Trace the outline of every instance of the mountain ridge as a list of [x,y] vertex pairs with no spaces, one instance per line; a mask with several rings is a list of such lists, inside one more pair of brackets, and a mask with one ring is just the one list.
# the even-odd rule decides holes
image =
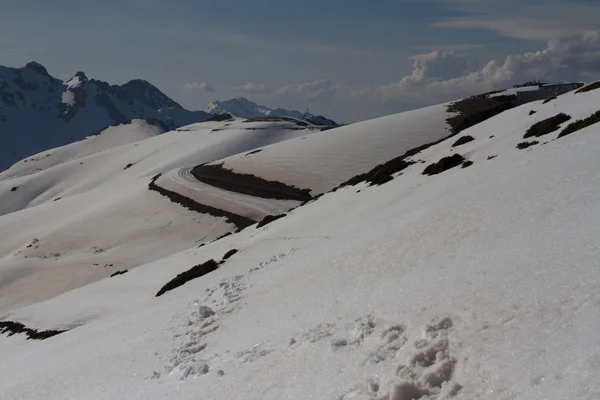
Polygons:
[[189,111],[147,81],[140,79],[131,80],[121,85],[112,85],[106,82],[88,78],[84,72],[80,71],[64,82],[50,75],[45,67],[38,62],[32,61],[23,67],[15,68],[0,66],[0,140],[3,144],[0,154],[0,172],[14,163],[29,156],[48,149],[72,143],[111,125],[122,123],[136,119],[152,118],[160,121],[171,129],[192,123],[204,121],[213,115],[202,111]]
[[151,119],[159,122],[169,130],[208,120],[216,115],[231,114],[241,118],[272,117],[291,117],[304,120],[314,125],[337,126],[336,122],[324,117],[281,108],[274,109],[260,105],[242,97],[223,101],[214,101],[202,110],[190,111],[144,79],[134,79],[120,85],[113,84],[88,77],[83,71],[79,71],[65,81],[53,77],[43,65],[35,61],[30,61],[25,66],[16,68],[0,66],[0,144],[0,171],[5,170],[18,161],[47,150],[76,142],[112,126],[138,120]]
[[339,124],[332,120],[321,115],[315,115],[308,112],[302,112],[295,110],[290,110],[282,108],[271,108],[252,101],[242,96],[231,99],[222,101],[217,100],[210,103],[202,110],[213,114],[230,114],[242,118],[277,117],[289,117],[307,120],[309,122],[318,125],[326,125],[337,126]]

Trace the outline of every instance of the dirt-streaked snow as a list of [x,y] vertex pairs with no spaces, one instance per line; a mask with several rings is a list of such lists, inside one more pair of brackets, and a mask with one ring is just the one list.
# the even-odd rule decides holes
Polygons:
[[[415,163],[390,182],[374,188],[362,184],[325,195],[265,227],[252,228],[199,248],[188,246],[117,277],[105,279],[21,309],[6,310],[4,320],[17,320],[36,328],[75,328],[41,343],[0,335],[0,398],[15,399],[281,399],[384,400],[429,399],[591,399],[600,398],[600,268],[600,174],[600,124],[596,124],[556,141],[559,130],[538,139],[541,143],[522,151],[515,148],[530,125],[563,111],[576,119],[589,115],[593,104],[600,104],[600,90],[582,94],[567,94],[547,104],[533,103],[506,112],[463,132],[476,140],[452,149],[453,137],[414,156]],[[380,134],[396,126],[399,116],[363,123],[363,135],[347,127],[269,146],[246,160],[262,158],[262,163],[232,162],[236,171],[253,173],[320,191],[356,173],[355,159],[366,170],[406,151],[401,139]],[[73,200],[112,188],[134,187],[156,172],[172,173],[172,182],[193,191],[195,185],[174,170],[191,165],[192,144],[177,136],[194,132],[173,132],[143,141],[178,140],[177,151],[156,150],[147,162],[161,164],[152,168],[140,161],[96,189],[73,196]],[[56,215],[58,206],[43,204],[0,217],[0,224],[14,227],[16,236],[34,231],[34,219],[50,233],[65,214],[42,218],[44,208]],[[155,292],[176,275],[210,259],[218,261],[233,248],[240,250],[217,270],[155,299]],[[457,152],[475,163],[467,168],[456,167],[431,177],[421,174],[426,165]],[[221,152],[242,141],[243,133],[235,131],[201,151]],[[316,155],[301,163],[298,143],[309,142]],[[170,235],[143,238],[146,245],[160,247],[169,240]],[[363,159],[333,152],[335,139],[342,154],[353,148]],[[130,225],[142,232],[140,220],[132,219],[118,226]],[[285,153],[295,169],[286,173]],[[312,176],[323,170],[323,184]],[[124,218],[133,211],[125,210],[116,218]],[[421,111],[430,122],[431,109]],[[443,132],[426,137],[434,142]],[[150,201],[148,192],[137,200]],[[109,209],[102,218],[117,212]]]

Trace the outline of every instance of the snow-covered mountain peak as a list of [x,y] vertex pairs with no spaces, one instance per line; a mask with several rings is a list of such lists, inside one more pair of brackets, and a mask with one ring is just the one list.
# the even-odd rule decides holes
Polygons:
[[123,123],[135,119],[155,118],[163,122],[171,129],[192,123],[204,121],[213,115],[201,111],[188,111],[147,81],[139,79],[130,81],[122,85],[114,85],[98,80],[88,78],[84,72],[79,71],[71,78],[64,82],[51,76],[45,67],[37,62],[33,61],[20,68],[0,67],[0,172],[14,163],[27,157],[45,150],[77,141],[110,125]]
[[242,96],[223,101],[214,101],[208,104],[204,111],[214,114],[230,114],[242,118],[257,118],[269,116],[272,117],[288,117],[304,119],[311,119],[310,122],[319,125],[338,125],[335,121],[324,117],[298,111],[281,108],[271,108],[254,102]]
[[85,73],[80,71],[76,73],[73,77],[66,81],[64,83],[67,89],[70,89],[83,86],[85,83],[89,82],[89,80],[85,74]]

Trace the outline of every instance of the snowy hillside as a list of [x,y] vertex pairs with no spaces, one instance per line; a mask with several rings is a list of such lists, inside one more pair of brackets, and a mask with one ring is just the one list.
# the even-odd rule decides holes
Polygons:
[[129,144],[161,134],[168,130],[165,124],[158,120],[146,119],[148,120],[133,120],[130,122],[109,126],[98,133],[88,137],[83,140],[60,147],[48,150],[15,163],[12,167],[0,173],[0,178],[9,178],[19,176],[23,176],[48,169],[56,165],[81,158],[110,149],[124,145]]
[[[600,88],[511,108],[455,135],[451,103],[329,130],[292,119],[208,121],[112,148],[98,139],[99,151],[63,150],[64,162],[45,165],[42,159],[34,160],[42,171],[33,172],[20,163],[0,178],[0,333],[0,377],[0,399],[257,399],[406,400],[495,399],[594,399],[600,397],[599,287],[600,167]],[[255,224],[265,215],[279,218],[259,227]]]
[[80,140],[112,124],[126,122],[134,119],[157,118],[171,128],[205,120],[212,116],[202,111],[187,111],[148,82],[141,80],[134,80],[119,86],[88,78],[81,71],[65,82],[52,77],[42,65],[32,62],[21,68],[0,67],[0,159],[0,171],[10,167],[13,163],[39,152]]
[[[284,211],[300,203],[253,201],[254,206],[232,207],[237,203],[217,204],[211,199],[220,193],[203,192],[203,203],[216,206],[208,212],[198,213],[173,202],[156,190],[149,190],[152,177],[160,173],[165,175],[155,183],[166,189],[184,192],[190,184],[177,172],[179,168],[252,151],[258,147],[321,130],[312,126],[301,126],[288,122],[246,122],[239,120],[226,122],[208,122],[187,126],[179,130],[162,134],[144,121],[109,128],[97,136],[34,156],[16,164],[0,176],[0,281],[4,282],[0,297],[0,313],[9,304],[26,304],[32,301],[26,288],[34,282],[44,282],[36,291],[34,300],[38,301],[108,276],[119,269],[129,269],[191,246],[209,242],[242,226],[220,211],[232,211],[253,223],[261,220],[266,214]],[[14,228],[17,220],[20,229]],[[64,275],[69,279],[58,279]]]
[[214,101],[204,108],[205,112],[213,114],[230,114],[242,118],[253,118],[270,116],[275,117],[289,117],[302,119],[306,119],[310,122],[316,125],[327,125],[334,126],[338,124],[334,121],[322,116],[318,116],[308,113],[280,108],[274,109],[253,102],[243,97],[236,98],[224,101]]
[[445,138],[451,134],[450,128],[445,121],[452,115],[447,110],[447,104],[435,106],[357,123],[326,131],[319,134],[280,143],[251,156],[237,155],[215,162],[223,168],[237,172],[255,175],[267,180],[282,182],[300,188],[309,189],[316,195],[330,190],[356,175],[368,171],[380,163],[387,161],[413,148]]

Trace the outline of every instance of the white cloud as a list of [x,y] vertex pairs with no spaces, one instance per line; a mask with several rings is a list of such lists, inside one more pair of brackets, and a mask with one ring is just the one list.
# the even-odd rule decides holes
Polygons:
[[448,8],[467,14],[466,16],[448,18],[432,24],[436,27],[456,29],[479,29],[495,31],[503,36],[525,40],[544,41],[560,37],[575,35],[584,31],[598,29],[598,20],[600,16],[600,6],[591,2],[586,3],[561,0],[535,0],[526,2],[521,0],[437,0],[438,2],[447,4]]
[[238,92],[249,94],[261,94],[270,93],[271,89],[266,85],[262,84],[250,83],[252,82],[239,86],[234,89]]
[[600,32],[596,31],[547,41],[546,49],[535,52],[511,55],[499,60],[491,60],[481,69],[469,71],[464,69],[470,64],[467,55],[450,51],[439,51],[414,57],[414,64],[412,73],[391,84],[358,90],[353,93],[354,98],[362,98],[377,102],[396,101],[400,100],[408,102],[421,103],[449,100],[463,96],[490,90],[508,87],[512,84],[530,80],[535,77],[550,81],[591,79],[600,77]]
[[279,95],[290,95],[295,97],[299,97],[307,99],[317,99],[334,96],[342,87],[334,85],[328,80],[324,79],[325,80],[320,80],[302,83],[289,84],[278,88],[275,92]]
[[460,43],[455,44],[435,45],[419,45],[411,46],[411,48],[416,49],[426,50],[433,51],[464,51],[481,48],[485,47],[484,45],[478,44]]
[[206,82],[192,82],[194,83],[189,83],[184,85],[185,88],[189,90],[201,91],[209,93],[212,93],[216,91],[214,87],[208,83]]

